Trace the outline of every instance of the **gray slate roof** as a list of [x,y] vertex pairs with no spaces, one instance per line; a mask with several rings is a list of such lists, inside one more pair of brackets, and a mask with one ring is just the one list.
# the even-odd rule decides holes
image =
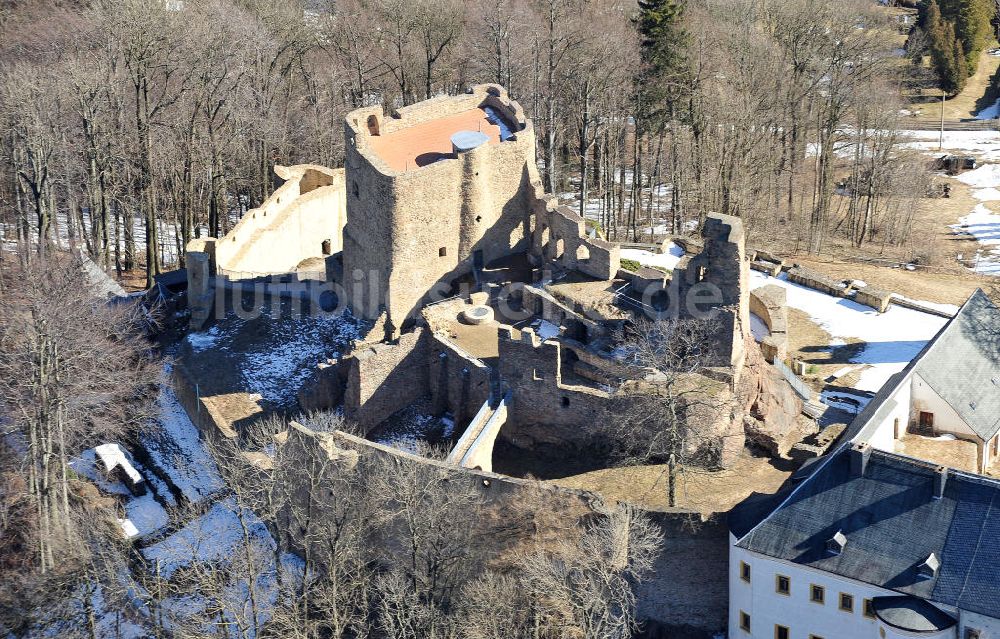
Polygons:
[[952,627],[957,623],[955,619],[934,606],[921,599],[908,596],[892,596],[888,597],[875,597],[872,602],[876,616],[889,625],[902,630],[919,633],[936,632]]
[[[1000,538],[1000,482],[950,470],[942,499],[933,499],[935,465],[873,449],[863,477],[850,476],[850,449],[842,448],[800,485],[783,504],[736,542],[738,547],[910,595],[1000,619],[1000,545],[992,541]],[[916,569],[933,552],[942,564],[935,577],[921,580]],[[848,541],[839,556],[826,552],[826,542],[840,529]],[[734,512],[736,522],[741,520],[740,506]]]
[[977,290],[921,356],[917,358],[914,370],[943,400],[947,402],[982,439],[989,440],[1000,430],[1000,311],[981,290]]
[[983,440],[990,440],[1000,429],[1000,311],[981,290],[977,290],[956,314],[902,371],[892,376],[854,420],[842,437],[842,441],[869,438],[861,433],[880,423],[896,406],[891,396],[900,382],[912,372],[916,372],[934,391],[958,413]]

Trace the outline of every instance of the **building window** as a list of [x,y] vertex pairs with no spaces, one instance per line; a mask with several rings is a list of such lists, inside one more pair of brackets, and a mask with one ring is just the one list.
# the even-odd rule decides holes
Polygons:
[[875,619],[876,617],[875,610],[871,599],[865,598],[863,602],[863,615],[868,618]]
[[439,249],[439,257],[443,257],[447,256],[447,249],[446,247],[442,247],[440,248]]
[[824,639],[824,638],[818,635],[810,634],[809,637],[809,639]]
[[775,586],[775,590],[778,594],[789,595],[790,593],[790,578],[784,575],[776,575]]
[[854,599],[852,595],[845,593],[840,593],[839,600],[839,610],[846,612],[853,612],[854,603]]
[[359,198],[359,187],[357,182],[352,180],[352,193],[355,198]]
[[751,619],[749,614],[741,610],[740,613],[740,627],[743,631],[747,632],[751,632]]
[[562,408],[569,407],[570,403],[570,399],[568,397],[564,396],[561,399],[561,404]]
[[825,587],[813,584],[812,584],[810,588],[810,601],[814,603],[823,604],[825,603]]
[[790,632],[788,627],[776,624],[774,628],[774,639],[789,639],[790,636]]
[[745,562],[741,561],[740,564],[740,575],[741,579],[747,583],[751,583],[751,569],[750,565]]

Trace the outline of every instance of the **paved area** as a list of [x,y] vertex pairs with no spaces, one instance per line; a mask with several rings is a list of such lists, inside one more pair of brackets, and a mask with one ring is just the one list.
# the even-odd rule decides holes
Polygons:
[[500,127],[489,122],[485,111],[479,107],[453,115],[418,124],[390,133],[369,138],[371,147],[394,171],[405,171],[432,163],[452,153],[451,135],[462,130],[482,132],[488,136],[491,144],[498,144],[500,140]]

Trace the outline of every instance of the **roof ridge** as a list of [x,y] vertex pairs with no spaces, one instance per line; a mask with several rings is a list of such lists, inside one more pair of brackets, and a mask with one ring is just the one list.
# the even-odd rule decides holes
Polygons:
[[975,549],[968,567],[965,572],[962,588],[956,598],[955,605],[961,611],[961,605],[971,572],[981,548],[983,537],[990,512],[992,511],[994,502],[997,494],[995,491],[991,496],[990,504],[984,517],[982,517],[980,524],[980,529]]

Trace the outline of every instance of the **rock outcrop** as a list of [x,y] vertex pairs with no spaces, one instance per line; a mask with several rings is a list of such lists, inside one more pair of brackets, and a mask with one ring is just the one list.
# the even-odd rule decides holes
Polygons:
[[742,418],[747,443],[761,447],[776,456],[785,456],[794,444],[809,432],[803,432],[800,416],[802,408],[802,401],[777,371],[765,361],[759,348],[751,339],[746,346],[747,357],[746,365],[741,382]]

